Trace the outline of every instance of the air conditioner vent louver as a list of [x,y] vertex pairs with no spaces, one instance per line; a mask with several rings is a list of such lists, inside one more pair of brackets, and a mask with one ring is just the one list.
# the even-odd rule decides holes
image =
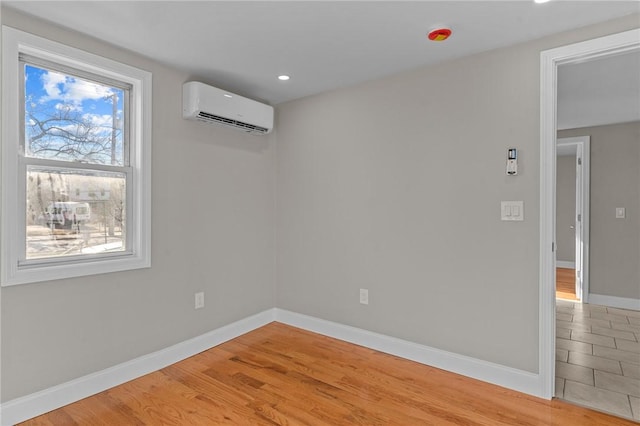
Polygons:
[[188,82],[183,84],[183,117],[186,119],[221,125],[239,130],[254,135],[263,135],[269,133],[273,129],[274,115],[273,107],[199,82]]
[[254,133],[264,134],[268,133],[269,129],[262,127],[239,121],[204,112],[199,112],[198,115],[201,121],[214,122],[240,129],[245,131],[249,133]]

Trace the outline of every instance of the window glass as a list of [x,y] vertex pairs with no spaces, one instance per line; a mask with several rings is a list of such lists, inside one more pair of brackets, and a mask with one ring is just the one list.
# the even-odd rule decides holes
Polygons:
[[64,73],[31,65],[24,64],[25,88],[25,155],[29,157],[99,164],[125,165],[124,123],[125,113],[125,90]]
[[26,259],[39,259],[51,257],[91,255],[101,253],[125,251],[126,247],[126,173],[65,169],[36,166],[27,167]]

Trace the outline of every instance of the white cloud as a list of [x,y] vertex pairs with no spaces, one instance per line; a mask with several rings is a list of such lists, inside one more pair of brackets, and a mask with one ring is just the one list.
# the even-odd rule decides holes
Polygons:
[[80,105],[65,103],[59,103],[55,105],[55,109],[61,111],[82,111],[82,107]]
[[88,113],[83,115],[83,121],[90,123],[91,127],[100,128],[105,128],[103,127],[111,128],[113,124],[113,120],[111,115],[106,115],[90,114]]
[[40,102],[45,102],[53,100],[58,100],[78,106],[85,100],[91,100],[102,99],[113,94],[111,88],[98,84],[68,76],[52,71],[47,71],[41,75],[44,90],[48,94],[42,98]]

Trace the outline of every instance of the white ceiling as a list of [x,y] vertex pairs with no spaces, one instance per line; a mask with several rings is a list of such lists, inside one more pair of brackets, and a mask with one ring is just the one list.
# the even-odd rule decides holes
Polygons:
[[[5,5],[109,42],[186,71],[195,79],[274,105],[286,101],[415,68],[536,38],[640,11],[639,1],[555,1],[537,5],[531,0],[511,1],[376,1],[372,2],[322,1],[259,2],[231,1],[160,2],[152,1],[82,1],[70,2],[48,1],[3,1]],[[449,41],[438,43],[428,41],[425,35],[431,28],[446,24],[454,30]],[[291,74],[291,81],[277,81],[276,75]]]
[[[189,72],[193,77],[233,92],[273,104],[353,84],[406,70],[504,46],[640,11],[639,1],[555,1],[537,5],[531,0],[511,1],[355,1],[291,1],[287,2],[265,1],[178,1],[168,2],[146,1],[3,1],[5,5],[93,36]],[[440,25],[449,25],[453,30],[453,36],[444,43],[429,42],[425,35],[430,29]],[[275,76],[285,73],[291,75],[291,81],[279,82]]]

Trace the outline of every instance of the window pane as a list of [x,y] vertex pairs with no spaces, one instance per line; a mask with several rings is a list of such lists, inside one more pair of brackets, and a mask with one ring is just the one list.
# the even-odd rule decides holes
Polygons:
[[34,166],[28,166],[27,175],[26,259],[87,255],[99,253],[124,251],[126,238],[126,177],[123,173],[79,170]]
[[121,166],[125,165],[125,144],[123,140],[125,93],[122,89],[59,72],[25,64],[24,68],[25,88],[25,155],[29,157]]

